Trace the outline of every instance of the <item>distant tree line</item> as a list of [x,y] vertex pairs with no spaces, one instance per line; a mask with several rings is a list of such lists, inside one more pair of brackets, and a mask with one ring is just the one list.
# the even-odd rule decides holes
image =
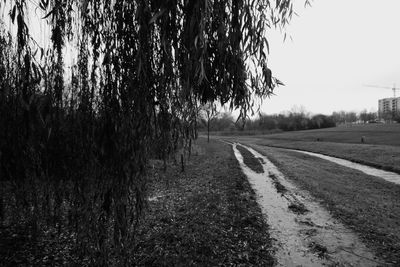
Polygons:
[[348,112],[344,111],[334,112],[330,115],[319,114],[311,115],[302,108],[298,109],[294,108],[293,110],[288,112],[277,114],[267,115],[269,114],[261,114],[257,117],[253,119],[249,119],[243,124],[241,121],[237,122],[236,121],[231,113],[220,113],[214,116],[210,122],[205,116],[200,116],[199,131],[205,131],[209,128],[210,131],[239,131],[243,130],[256,131],[271,131],[275,130],[288,131],[315,129],[334,127],[341,124],[354,123],[372,123],[377,122],[377,116],[376,112],[369,112],[365,110],[358,113],[354,112]]
[[400,111],[398,111],[394,114],[393,119],[394,121],[398,123],[400,123]]
[[385,121],[391,122],[395,122],[400,123],[400,111],[395,111],[393,112],[387,112],[379,114],[379,118]]
[[356,123],[357,122],[361,123],[376,122],[376,121],[378,117],[376,112],[372,112],[372,111],[368,112],[366,109],[358,113],[354,112],[348,112],[344,111],[334,112],[331,115],[336,124]]
[[261,114],[257,119],[249,121],[245,126],[245,129],[252,130],[272,130],[279,129],[283,131],[293,131],[300,130],[315,129],[333,127],[336,125],[331,116],[328,116],[320,114],[312,116],[307,116],[307,114],[301,113],[291,113],[287,114],[281,114],[269,115]]

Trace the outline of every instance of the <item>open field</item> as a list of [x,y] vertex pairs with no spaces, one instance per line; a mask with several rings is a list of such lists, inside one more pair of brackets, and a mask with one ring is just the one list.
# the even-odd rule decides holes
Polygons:
[[[317,130],[292,132],[288,132],[277,134],[247,136],[233,137],[235,136],[223,137],[230,140],[238,140],[261,145],[288,148],[303,150],[346,159],[352,161],[390,171],[400,173],[400,124],[369,124],[365,125],[347,126]],[[366,143],[360,143],[361,136],[365,136]]]
[[[367,124],[343,125],[330,128],[296,131],[283,131],[278,129],[276,130],[267,130],[263,131],[259,130],[245,131],[228,131],[210,132],[210,135],[219,136],[250,136],[260,138],[266,138],[270,140],[275,140],[281,142],[285,140],[290,141],[311,141],[313,142],[318,140],[324,142],[344,143],[361,144],[361,137],[365,136],[366,144],[383,145],[400,146],[400,124],[392,123],[394,124],[387,124],[373,123],[371,124]],[[201,134],[206,135],[207,131]]]
[[330,128],[311,130],[297,131],[268,134],[266,138],[273,140],[307,141],[317,141],[317,140],[325,142],[344,143],[361,144],[361,137],[365,137],[365,144],[381,145],[400,146],[400,124],[370,124],[350,125],[352,124]]

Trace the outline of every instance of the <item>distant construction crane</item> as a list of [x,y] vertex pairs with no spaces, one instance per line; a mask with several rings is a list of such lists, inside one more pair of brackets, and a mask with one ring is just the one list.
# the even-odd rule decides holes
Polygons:
[[387,89],[391,89],[393,92],[393,97],[396,98],[396,91],[399,90],[400,92],[400,88],[397,88],[394,84],[393,87],[382,86],[372,85],[364,85],[367,87],[380,88]]

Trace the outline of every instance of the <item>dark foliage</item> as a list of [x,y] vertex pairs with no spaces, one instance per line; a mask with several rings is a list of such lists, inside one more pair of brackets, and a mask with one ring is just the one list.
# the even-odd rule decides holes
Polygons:
[[[267,97],[279,82],[266,66],[268,43],[265,37],[266,29],[274,25],[285,26],[293,14],[292,1],[243,0],[239,1],[202,1],[190,0],[146,1],[46,0],[34,1],[16,0],[0,2],[0,8],[9,8],[10,26],[0,20],[0,208],[1,222],[6,228],[19,224],[27,229],[29,238],[39,242],[46,232],[56,232],[58,236],[68,234],[74,242],[70,252],[75,254],[74,262],[96,265],[116,264],[125,265],[146,193],[146,165],[150,156],[166,159],[178,146],[188,148],[194,136],[199,104],[218,101],[222,105],[229,104],[231,108],[239,108],[243,117],[253,106],[253,96]],[[40,16],[49,24],[49,31],[43,33],[50,45],[43,47],[36,42],[28,24],[36,16]],[[67,47],[72,47],[71,52],[65,53]]]
[[246,120],[244,126],[240,121],[236,121],[229,113],[224,113],[219,116],[212,119],[211,121],[206,119],[201,120],[199,126],[199,131],[206,131],[209,123],[210,125],[210,131],[240,131],[244,130],[251,131],[271,131],[275,130],[288,131],[315,129],[334,127],[336,126],[336,124],[333,117],[320,114],[309,117],[308,115],[300,113],[295,113],[272,115],[268,115],[262,114],[257,118],[250,120]]

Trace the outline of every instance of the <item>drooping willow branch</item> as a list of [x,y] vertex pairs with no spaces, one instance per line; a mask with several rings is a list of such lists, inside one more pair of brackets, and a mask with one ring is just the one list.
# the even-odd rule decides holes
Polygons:
[[[0,80],[0,110],[9,112],[0,118],[0,128],[7,129],[0,134],[0,179],[31,181],[37,179],[55,195],[55,201],[43,200],[43,206],[37,198],[40,194],[32,186],[32,220],[38,221],[37,210],[42,207],[67,203],[73,216],[69,217],[76,227],[77,240],[88,249],[102,252],[116,249],[122,260],[119,265],[127,265],[125,256],[132,233],[132,223],[136,221],[145,199],[145,177],[147,160],[156,154],[165,159],[177,146],[179,138],[190,140],[194,137],[199,107],[206,103],[219,103],[241,111],[241,116],[246,118],[246,112],[253,108],[255,99],[268,97],[280,82],[272,76],[271,70],[266,66],[268,54],[267,30],[271,27],[284,27],[293,15],[293,0],[240,0],[234,1],[218,0],[16,0],[0,2],[0,10],[10,9],[6,12],[9,21],[0,22],[0,74],[8,80]],[[42,34],[50,45],[43,47],[43,42],[36,42],[31,21],[36,17],[48,24],[49,32]],[[68,194],[63,194],[63,183],[71,183]],[[62,213],[48,212],[63,222]],[[96,237],[92,244],[86,240],[88,234]]]
[[[210,101],[218,101],[224,104],[230,102],[231,108],[240,108],[247,110],[252,107],[252,96],[267,97],[279,82],[271,76],[271,72],[265,67],[268,51],[267,29],[274,26],[285,26],[293,15],[293,1],[240,0],[236,1],[216,0],[124,1],[120,0],[112,1],[40,0],[37,7],[44,15],[44,19],[52,23],[52,29],[49,35],[53,45],[54,60],[59,67],[56,71],[54,83],[55,89],[55,97],[60,103],[63,71],[63,48],[68,40],[77,47],[79,43],[87,41],[88,59],[92,66],[90,82],[96,85],[95,77],[108,77],[112,71],[113,80],[117,81],[118,98],[126,100],[123,87],[129,87],[126,77],[151,80],[147,85],[155,103],[160,104],[156,96],[161,97],[163,91],[168,91],[171,98],[177,97],[186,102],[191,99],[199,100],[204,103]],[[10,16],[17,21],[17,36],[19,50],[27,46],[28,28],[25,23],[27,19],[24,10],[30,5],[24,0],[17,0],[10,12]],[[81,46],[75,53],[86,53]]]

